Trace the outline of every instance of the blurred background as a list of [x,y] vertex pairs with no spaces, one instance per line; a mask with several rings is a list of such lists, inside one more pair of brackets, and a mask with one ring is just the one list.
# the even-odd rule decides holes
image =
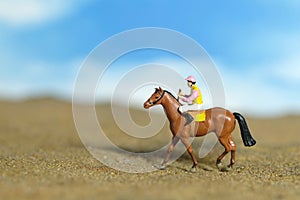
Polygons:
[[[217,1],[178,1],[134,0],[128,1],[118,0],[102,1],[84,0],[48,1],[31,0],[25,1],[13,0],[11,1],[0,1],[0,98],[8,100],[19,100],[44,96],[71,100],[74,82],[81,65],[90,52],[100,43],[114,34],[130,29],[142,27],[161,27],[176,30],[196,40],[208,53],[216,64],[224,83],[227,107],[258,117],[283,115],[300,113],[299,93],[300,79],[300,11],[300,2],[293,0],[283,1],[279,0],[229,1],[223,2]],[[139,56],[139,63],[158,62],[165,58],[164,55],[151,57]],[[127,65],[136,62],[137,56],[127,58]],[[121,69],[123,65],[119,62],[115,70]],[[185,76],[190,74],[181,74]]]
[[[300,0],[230,0],[224,1],[184,0],[5,0],[0,0],[0,199],[98,199],[102,197],[106,199],[200,199],[241,199],[241,193],[243,199],[299,199],[300,149],[299,132],[300,100]],[[243,146],[239,128],[237,126],[232,135],[237,145],[237,158],[234,170],[229,173],[221,173],[215,165],[217,158],[225,149],[218,143],[205,159],[198,154],[205,138],[195,138],[192,145],[199,162],[199,169],[194,175],[187,171],[192,163],[187,152],[165,170],[154,171],[150,173],[130,174],[108,167],[91,155],[91,148],[107,162],[130,165],[137,160],[138,167],[153,166],[158,162],[136,156],[129,158],[109,148],[103,147],[98,140],[90,139],[102,149],[91,143],[85,149],[74,124],[71,102],[74,84],[81,66],[91,51],[106,39],[123,31],[143,27],[160,27],[175,30],[192,38],[204,48],[213,60],[222,78],[226,97],[226,108],[240,112],[246,117],[251,132],[258,144],[248,149]],[[192,73],[190,65],[168,52],[148,50],[130,52],[114,62],[103,79],[104,91],[96,96],[96,101],[103,104],[95,106],[99,123],[112,143],[125,150],[136,152],[148,152],[156,150],[169,143],[172,137],[167,122],[157,134],[148,138],[133,137],[125,133],[116,122],[108,102],[112,87],[124,73],[136,66],[149,63],[159,63],[166,64],[175,69],[181,77],[186,77]],[[151,115],[143,109],[142,104],[151,94],[154,86],[138,87],[132,98],[139,109],[130,107],[129,112],[136,125],[145,126],[151,122]],[[205,103],[210,105],[210,95],[204,83],[205,77],[197,76],[203,94]],[[179,87],[188,92],[184,79],[172,92],[175,96]],[[97,134],[86,122],[87,133]],[[229,154],[224,159],[224,164],[229,162]],[[150,75],[144,72],[139,78]],[[89,121],[88,115],[80,115]]]

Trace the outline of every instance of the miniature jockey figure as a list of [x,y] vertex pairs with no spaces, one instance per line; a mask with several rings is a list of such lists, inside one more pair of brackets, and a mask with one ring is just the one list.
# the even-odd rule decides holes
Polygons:
[[186,121],[185,126],[192,122],[193,121],[193,117],[186,111],[195,111],[202,110],[202,103],[203,105],[202,95],[200,90],[196,84],[196,78],[193,76],[189,76],[184,80],[187,80],[187,84],[191,89],[191,93],[190,95],[186,95],[181,92],[181,88],[179,91],[178,95],[180,100],[181,100],[188,103],[188,104],[180,106],[178,110],[186,119]]

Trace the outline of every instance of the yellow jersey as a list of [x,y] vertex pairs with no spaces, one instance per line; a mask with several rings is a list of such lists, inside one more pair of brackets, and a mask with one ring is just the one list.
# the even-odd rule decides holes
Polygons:
[[202,94],[201,93],[200,88],[199,90],[198,86],[194,85],[192,85],[192,91],[197,90],[198,94],[198,97],[193,100],[192,103],[195,104],[203,104]]

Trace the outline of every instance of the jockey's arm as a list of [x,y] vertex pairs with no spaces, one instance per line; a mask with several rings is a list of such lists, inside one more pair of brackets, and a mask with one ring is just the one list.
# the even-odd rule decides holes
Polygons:
[[190,95],[186,95],[182,97],[180,97],[181,100],[185,102],[190,103],[199,96],[199,95],[197,90],[193,90],[192,94]]

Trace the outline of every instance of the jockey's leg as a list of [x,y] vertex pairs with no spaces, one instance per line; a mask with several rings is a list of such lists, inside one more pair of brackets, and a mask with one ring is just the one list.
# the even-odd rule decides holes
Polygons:
[[188,111],[189,109],[189,105],[183,105],[178,108],[178,109],[180,113],[184,113]]
[[191,104],[193,105],[189,105],[189,110],[198,111],[203,110],[203,105],[201,104]]

